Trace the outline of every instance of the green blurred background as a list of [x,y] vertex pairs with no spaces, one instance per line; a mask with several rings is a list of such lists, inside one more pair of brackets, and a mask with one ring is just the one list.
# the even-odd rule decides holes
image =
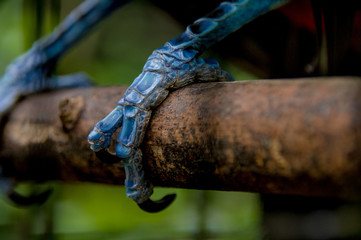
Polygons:
[[[243,193],[156,188],[154,198],[160,197],[167,193],[177,192],[177,199],[168,209],[158,214],[143,213],[133,202],[125,197],[124,187],[82,183],[72,184],[51,183],[55,190],[50,200],[42,206],[25,209],[15,208],[4,199],[0,200],[0,239],[8,240],[43,239],[76,240],[87,239],[262,239],[261,222],[261,204],[257,194]],[[84,71],[98,84],[129,85],[140,72],[147,58],[153,50],[183,31],[183,27],[169,15],[145,1],[135,0],[114,14],[99,26],[87,37],[66,55],[57,68],[57,74],[63,74]],[[82,1],[79,0],[0,0],[0,75],[4,72],[7,65],[16,57],[28,49],[36,39],[48,33],[76,6]],[[223,68],[230,72],[237,80],[254,78],[256,77],[240,69],[209,50],[206,55],[217,58]]]

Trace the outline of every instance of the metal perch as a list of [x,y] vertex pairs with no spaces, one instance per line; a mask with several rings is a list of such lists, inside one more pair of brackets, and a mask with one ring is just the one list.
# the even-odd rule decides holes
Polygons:
[[[141,148],[144,154],[144,167],[149,179],[157,186],[184,188],[222,190],[353,198],[360,197],[361,177],[361,78],[332,77],[324,78],[289,80],[270,80],[218,83],[195,84],[173,92],[154,112]],[[68,181],[84,181],[119,185],[124,183],[124,172],[121,163],[111,165],[100,162],[89,148],[87,136],[94,123],[99,120],[114,107],[105,104],[122,95],[127,87],[94,87],[54,91],[30,96],[19,103],[9,116],[3,128],[0,157],[4,162],[4,174],[20,180],[46,181],[51,180]]]

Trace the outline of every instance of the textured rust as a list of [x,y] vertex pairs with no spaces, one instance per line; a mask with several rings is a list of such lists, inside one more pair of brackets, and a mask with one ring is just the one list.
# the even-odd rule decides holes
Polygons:
[[68,131],[70,131],[75,127],[78,120],[84,107],[84,99],[80,96],[76,96],[78,97],[66,98],[59,102],[59,117],[63,127],[64,131],[70,132]]
[[[316,78],[314,79],[246,81],[242,82],[196,84],[173,92],[161,106],[154,111],[142,148],[144,155],[144,167],[149,178],[157,186],[205,189],[325,196],[360,197],[361,182],[361,78]],[[63,90],[29,97],[20,103],[12,113],[4,129],[1,154],[7,173],[20,179],[76,181],[86,181],[113,184],[121,184],[125,178],[121,164],[107,165],[99,162],[89,148],[86,138],[94,124],[111,111],[126,89],[121,87],[101,87],[95,88]],[[83,105],[76,110],[70,107],[73,103],[68,99],[83,99]],[[64,120],[60,120],[59,115],[70,116],[72,125],[64,128]]]

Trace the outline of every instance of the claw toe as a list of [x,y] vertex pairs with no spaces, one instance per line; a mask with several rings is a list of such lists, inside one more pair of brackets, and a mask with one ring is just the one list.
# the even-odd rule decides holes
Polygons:
[[26,207],[24,206],[40,205],[44,203],[49,197],[53,190],[51,189],[49,189],[39,193],[34,193],[29,196],[24,196],[15,191],[10,191],[12,192],[8,193],[8,198],[13,201],[16,205]]
[[132,151],[132,149],[128,147],[121,144],[118,144],[116,148],[116,155],[120,158],[126,158],[130,156]]
[[157,201],[154,201],[150,199],[148,199],[145,201],[141,203],[138,203],[138,206],[143,210],[150,213],[154,213],[159,212],[163,210],[169,206],[174,200],[176,196],[176,194],[169,194],[171,195],[167,195],[161,199]]

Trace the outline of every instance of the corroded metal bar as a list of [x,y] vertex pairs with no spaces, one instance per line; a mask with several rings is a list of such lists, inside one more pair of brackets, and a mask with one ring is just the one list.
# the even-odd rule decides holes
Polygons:
[[[339,77],[290,80],[271,80],[219,83],[195,84],[173,92],[154,112],[142,148],[144,155],[144,165],[147,176],[156,186],[288,194],[343,197],[359,197],[361,184],[361,79]],[[112,184],[123,184],[124,174],[121,164],[109,165],[100,162],[89,148],[87,141],[87,135],[95,123],[105,116],[116,104],[115,100],[122,96],[126,88],[122,87],[97,87],[95,88],[73,89],[45,93],[29,97],[22,101],[11,114],[3,130],[3,136],[1,144],[1,157],[5,173],[21,180],[38,180],[85,181]]]

